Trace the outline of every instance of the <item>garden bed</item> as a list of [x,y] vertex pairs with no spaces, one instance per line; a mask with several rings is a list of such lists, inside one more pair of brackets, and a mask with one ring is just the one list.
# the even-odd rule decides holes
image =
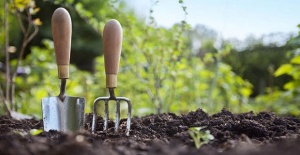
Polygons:
[[[223,110],[219,113],[210,116],[198,108],[197,111],[182,115],[176,115],[171,113],[147,116],[140,118],[134,117],[132,120],[130,136],[125,136],[126,120],[121,121],[121,130],[118,134],[113,132],[113,122],[109,122],[110,132],[106,133],[100,132],[103,125],[103,120],[100,116],[97,121],[99,125],[95,134],[90,134],[92,115],[87,115],[85,126],[86,132],[67,134],[54,131],[40,133],[36,135],[29,132],[33,129],[42,129],[42,122],[38,120],[14,120],[2,115],[0,119],[0,154],[24,155],[71,154],[91,155],[124,154],[128,155],[143,154],[170,154],[174,155],[179,154],[207,154],[211,155],[216,154],[270,154],[274,155],[279,154],[298,154],[300,151],[300,140],[299,136],[300,132],[300,119],[293,117],[279,117],[271,113],[267,113],[263,112],[256,115],[251,112],[239,114],[233,114],[229,111]],[[202,127],[204,126],[215,138],[207,144],[203,145],[200,149],[196,149],[193,139],[189,135],[189,127]]]

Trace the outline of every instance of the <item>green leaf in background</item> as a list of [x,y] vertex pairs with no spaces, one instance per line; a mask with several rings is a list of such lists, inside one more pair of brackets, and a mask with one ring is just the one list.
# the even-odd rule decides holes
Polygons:
[[296,64],[300,64],[300,55],[297,56],[291,59],[291,63]]
[[240,92],[243,96],[248,97],[251,95],[252,91],[252,90],[246,87],[244,87],[240,89]]
[[284,74],[290,74],[292,72],[293,68],[294,67],[290,64],[285,64],[281,66],[275,71],[274,75],[277,77],[280,76]]
[[295,87],[295,86],[294,82],[289,82],[284,85],[284,89],[289,90],[296,88]]

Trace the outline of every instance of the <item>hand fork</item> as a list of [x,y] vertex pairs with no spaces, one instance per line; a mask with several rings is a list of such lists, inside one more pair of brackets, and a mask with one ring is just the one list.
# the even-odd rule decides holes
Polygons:
[[126,135],[129,136],[131,119],[131,102],[128,98],[122,97],[116,97],[114,93],[114,90],[117,86],[117,77],[118,71],[121,52],[122,40],[122,28],[120,24],[117,20],[111,19],[113,20],[108,21],[105,26],[103,32],[104,59],[105,64],[106,82],[106,87],[108,88],[110,96],[108,97],[99,97],[94,100],[93,114],[92,131],[94,134],[96,126],[97,108],[97,104],[101,102],[99,101],[104,101],[105,109],[104,108],[105,113],[104,118],[104,131],[107,131],[108,125],[109,114],[108,109],[108,104],[110,100],[112,100],[116,101],[116,113],[115,128],[115,132],[118,132],[120,119],[120,105],[121,101],[123,101],[127,102],[128,106],[127,124],[126,131]]

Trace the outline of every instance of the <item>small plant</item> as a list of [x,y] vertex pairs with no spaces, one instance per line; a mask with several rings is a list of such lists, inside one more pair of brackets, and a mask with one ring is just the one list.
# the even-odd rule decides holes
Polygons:
[[43,129],[32,129],[28,132],[30,132],[30,135],[34,136],[38,135],[43,132]]
[[36,136],[43,132],[43,129],[33,129],[29,130],[29,132],[26,131],[22,129],[16,129],[12,131],[13,133],[19,135],[23,137],[30,135],[32,136]]
[[193,138],[196,148],[199,149],[203,144],[207,144],[209,141],[214,139],[214,137],[210,132],[209,130],[205,130],[205,131],[201,129],[207,128],[205,126],[203,127],[193,127],[189,128],[189,133],[192,138]]

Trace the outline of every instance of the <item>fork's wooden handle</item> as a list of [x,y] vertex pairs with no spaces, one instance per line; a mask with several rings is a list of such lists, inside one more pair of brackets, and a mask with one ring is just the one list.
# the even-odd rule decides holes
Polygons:
[[122,34],[123,36],[122,28],[120,24],[117,20],[113,19],[109,21],[108,21],[105,26],[103,32],[103,36],[104,56],[105,67],[106,77],[106,87],[109,88],[113,88],[117,87],[117,77],[121,52],[122,40]]
[[52,16],[52,22],[51,20],[52,28],[52,32],[55,50],[57,66],[58,66],[58,77],[61,79],[65,79],[69,78],[69,67],[70,59],[71,39],[72,27],[71,18],[67,10],[63,8],[59,8],[54,11],[54,12]]

